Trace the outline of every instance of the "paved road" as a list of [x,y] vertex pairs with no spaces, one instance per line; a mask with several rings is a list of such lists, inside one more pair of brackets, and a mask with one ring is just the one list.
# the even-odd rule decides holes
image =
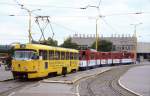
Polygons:
[[[92,77],[88,77],[80,80],[76,82],[73,84],[52,83],[47,82],[36,83],[35,85],[31,83],[33,82],[25,83],[17,83],[19,87],[13,87],[13,83],[11,90],[8,90],[5,94],[1,95],[0,93],[0,96],[7,96],[9,92],[9,96],[46,96],[136,96],[136,95],[122,88],[118,83],[118,79],[130,68],[135,66],[139,66],[138,64],[136,65],[128,65],[116,66],[109,71],[103,73],[98,75],[98,74],[95,76],[94,74]],[[70,74],[66,79],[63,77],[56,77],[49,80],[70,80],[69,76],[74,76],[70,78],[77,77],[74,75],[76,74],[80,76],[82,76],[78,73],[74,73],[74,74]],[[4,83],[0,85],[6,86],[10,86],[12,82],[10,80],[10,84],[8,83],[6,83],[6,85]],[[83,71],[84,75],[87,73],[88,75],[89,73],[89,71]],[[99,70],[99,72],[101,68],[99,69],[93,69],[95,70]],[[98,72],[96,71],[92,71],[91,69],[91,72]],[[29,85],[30,86],[25,86],[25,85]],[[103,68],[105,68],[104,66]],[[1,86],[0,88],[1,90]],[[22,86],[24,87],[21,87]],[[7,92],[7,95],[6,94]]]
[[118,66],[115,68],[111,69],[111,70],[104,73],[96,76],[97,77],[90,78],[81,82],[76,86],[79,86],[79,90],[80,96],[136,96],[136,95],[124,89],[120,86],[119,87],[118,80],[120,77],[122,75],[131,67],[135,65],[127,65],[125,66]]
[[9,94],[14,93],[14,92],[22,89],[26,87],[26,86],[31,87],[39,84],[39,82],[37,81],[24,81],[16,80],[12,80],[10,81],[0,82],[0,96],[9,96]]

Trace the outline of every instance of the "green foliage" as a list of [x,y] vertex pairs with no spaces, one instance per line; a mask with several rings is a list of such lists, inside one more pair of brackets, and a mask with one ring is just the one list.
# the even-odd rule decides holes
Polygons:
[[78,45],[77,44],[72,42],[71,38],[68,38],[63,42],[64,43],[59,46],[62,47],[67,48],[78,49]]
[[55,40],[49,37],[47,41],[47,45],[54,46],[58,46],[58,44],[57,40]]
[[[100,51],[107,52],[112,50],[112,46],[113,46],[112,42],[105,40],[99,40],[98,43],[98,51]],[[94,42],[91,47],[91,48],[95,49],[96,42]]]

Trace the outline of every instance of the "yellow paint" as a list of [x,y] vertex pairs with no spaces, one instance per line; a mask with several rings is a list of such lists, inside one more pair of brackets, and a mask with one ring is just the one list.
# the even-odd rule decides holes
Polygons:
[[[61,74],[62,72],[62,67],[67,67],[67,71],[68,73],[72,71],[74,69],[78,70],[79,64],[79,60],[43,60],[37,59],[39,60],[13,60],[12,63],[12,71],[15,72],[24,72],[28,74],[28,78],[33,78],[44,77],[48,75],[49,73],[56,72],[57,74]],[[62,52],[66,52],[79,53],[78,50],[63,48],[49,46],[37,44],[25,44],[25,48],[20,48],[20,45],[16,45],[15,48],[16,50],[21,49],[31,49],[37,51],[38,55],[39,54],[39,50],[48,50],[46,51],[54,50],[54,51],[56,50]],[[48,62],[48,67],[46,70],[45,67],[45,62]]]

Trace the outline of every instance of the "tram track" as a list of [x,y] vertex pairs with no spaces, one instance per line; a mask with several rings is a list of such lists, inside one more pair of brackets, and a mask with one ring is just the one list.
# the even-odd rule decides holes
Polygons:
[[117,79],[111,80],[110,80],[108,84],[111,89],[111,90],[115,92],[116,96],[137,96],[137,95],[121,87],[118,83],[118,77]]
[[123,88],[119,85],[118,81],[120,77],[121,76],[128,70],[133,67],[137,65],[128,65],[126,66],[117,66],[116,68],[112,68],[111,70],[98,75],[94,77],[92,77],[80,82],[79,84],[80,86],[79,90],[80,96],[137,96],[137,95]]

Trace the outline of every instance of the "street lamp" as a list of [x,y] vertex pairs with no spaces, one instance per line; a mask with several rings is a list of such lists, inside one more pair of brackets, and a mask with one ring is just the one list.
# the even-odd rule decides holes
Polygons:
[[98,48],[98,24],[97,24],[99,19],[102,17],[99,13],[100,9],[99,6],[94,6],[88,5],[85,7],[79,8],[82,9],[86,9],[90,7],[96,8],[98,13],[98,16],[96,18],[96,39],[95,42],[96,40],[95,48],[97,52]]
[[138,23],[136,24],[129,24],[133,26],[134,26],[134,36],[137,37],[136,35],[137,35],[136,29],[137,31],[137,26],[141,25],[143,23]]
[[29,43],[33,43],[31,41],[32,37],[31,32],[31,22],[32,24],[31,19],[32,13],[35,11],[40,11],[42,9],[38,9],[30,10],[24,7],[24,5],[21,5],[21,9],[23,9],[27,11],[29,16],[29,21],[27,22],[29,22],[28,26],[28,30],[29,36],[28,35],[29,39]]
[[[134,36],[135,40],[133,41],[135,41],[135,45],[134,52],[135,58],[134,58],[136,62],[137,54],[137,26],[141,25],[143,23],[138,23],[136,24],[129,24],[133,26],[134,26]],[[135,61],[134,63],[136,63]]]

